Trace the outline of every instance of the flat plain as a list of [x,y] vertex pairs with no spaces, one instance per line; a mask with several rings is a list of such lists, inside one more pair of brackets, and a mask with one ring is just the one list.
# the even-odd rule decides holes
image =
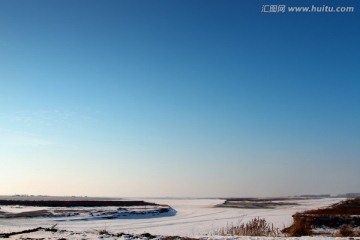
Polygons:
[[[72,214],[55,216],[0,218],[0,232],[4,233],[9,232],[16,232],[39,227],[50,228],[55,225],[57,229],[63,230],[69,240],[70,235],[82,234],[84,239],[90,239],[97,238],[100,231],[116,234],[129,234],[126,236],[140,236],[141,234],[148,233],[154,236],[178,236],[192,238],[223,238],[220,236],[216,236],[216,231],[227,226],[234,225],[247,222],[254,218],[260,217],[265,219],[276,228],[282,229],[291,225],[292,221],[292,215],[298,212],[325,207],[336,203],[344,199],[336,198],[306,199],[301,199],[273,200],[271,206],[246,208],[244,207],[218,207],[226,202],[221,199],[185,199],[163,198],[148,198],[146,199],[121,199],[124,201],[142,201],[156,204],[151,206],[133,206],[128,209],[129,214],[118,214],[125,209],[116,207],[100,207],[96,208],[82,207],[70,207],[64,208],[68,211],[77,211],[81,214]],[[13,206],[1,206],[0,211],[10,213],[36,211],[54,211],[60,209],[56,207],[46,207],[22,206],[17,205]],[[110,212],[117,213],[110,218],[99,213]],[[168,205],[169,211],[153,211]],[[48,239],[59,239],[59,235],[51,237],[47,235],[55,233],[45,233]],[[142,214],[131,214],[138,211],[142,211]],[[21,235],[27,237],[35,235],[33,234],[28,235]],[[80,211],[87,211],[86,215]],[[89,210],[93,215],[89,215]],[[120,199],[111,199],[115,201]],[[105,201],[109,199],[101,199]],[[125,235],[121,235],[123,239]]]

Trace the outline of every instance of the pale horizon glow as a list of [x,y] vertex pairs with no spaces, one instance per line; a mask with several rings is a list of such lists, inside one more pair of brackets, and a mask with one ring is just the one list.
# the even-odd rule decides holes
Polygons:
[[[113,0],[105,1],[10,1],[0,1],[0,151],[0,195],[26,194],[33,195],[126,197],[269,197],[308,194],[336,194],[360,192],[360,47],[360,29],[359,12],[338,14],[261,14],[261,3],[254,1],[174,1]],[[358,1],[347,1],[349,5],[360,7]],[[337,3],[329,0],[327,4]]]

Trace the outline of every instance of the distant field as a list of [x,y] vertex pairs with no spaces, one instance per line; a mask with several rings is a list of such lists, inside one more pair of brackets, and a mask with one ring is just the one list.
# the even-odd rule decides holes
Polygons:
[[229,198],[224,201],[226,202],[216,205],[215,207],[230,208],[234,208],[255,209],[270,209],[283,206],[292,206],[297,205],[296,200],[304,200],[304,198]]
[[15,218],[21,218],[50,217],[57,218],[57,220],[74,220],[79,221],[84,220],[103,219],[126,218],[142,218],[162,215],[176,214],[169,206],[161,205],[144,201],[126,200],[119,201],[115,200],[111,201],[107,200],[88,200],[72,200],[49,200],[50,198],[46,200],[40,200],[32,198],[31,200],[27,198],[27,200],[11,200],[5,199],[0,200],[0,218],[8,219]]
[[120,198],[114,198],[96,197],[76,196],[48,196],[20,195],[13,195],[9,196],[5,195],[0,195],[0,200],[24,200],[43,201],[104,201],[123,200]]
[[153,206],[158,204],[156,204],[143,201],[104,201],[99,201],[89,200],[85,201],[81,200],[65,200],[61,201],[57,200],[0,200],[0,207],[3,205],[9,206],[13,206],[17,205],[21,206],[25,206],[48,207],[111,207],[109,206],[115,207],[119,207],[140,206]]

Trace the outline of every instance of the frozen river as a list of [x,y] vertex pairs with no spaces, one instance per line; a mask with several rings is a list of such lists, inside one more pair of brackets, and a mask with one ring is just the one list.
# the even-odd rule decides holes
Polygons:
[[91,231],[105,229],[111,232],[115,232],[134,233],[139,234],[147,232],[156,235],[172,235],[196,237],[196,236],[211,235],[215,230],[225,226],[242,222],[246,222],[256,217],[264,218],[276,227],[281,229],[291,224],[292,220],[292,215],[297,212],[327,206],[343,200],[334,198],[325,198],[323,199],[291,200],[298,205],[281,206],[274,209],[252,209],[230,208],[218,208],[213,206],[224,202],[223,200],[213,199],[144,199],[145,201],[169,205],[176,210],[176,214],[172,216],[152,217],[137,219],[114,219],[83,221],[57,221],[60,219],[51,217],[33,218],[0,219],[0,228],[1,232],[18,231],[41,226],[48,227],[57,224],[58,228],[79,232],[80,231]]

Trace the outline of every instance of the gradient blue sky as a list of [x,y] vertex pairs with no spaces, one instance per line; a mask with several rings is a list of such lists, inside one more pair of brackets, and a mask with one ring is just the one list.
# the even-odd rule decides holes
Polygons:
[[[0,194],[45,194],[54,195],[210,197],[225,196],[283,196],[300,194],[360,192],[360,1],[320,1],[255,1],[169,0],[87,1],[2,0],[0,6]],[[296,6],[318,5],[355,6],[356,13],[300,13],[266,14],[260,12],[262,4],[284,4]]]

